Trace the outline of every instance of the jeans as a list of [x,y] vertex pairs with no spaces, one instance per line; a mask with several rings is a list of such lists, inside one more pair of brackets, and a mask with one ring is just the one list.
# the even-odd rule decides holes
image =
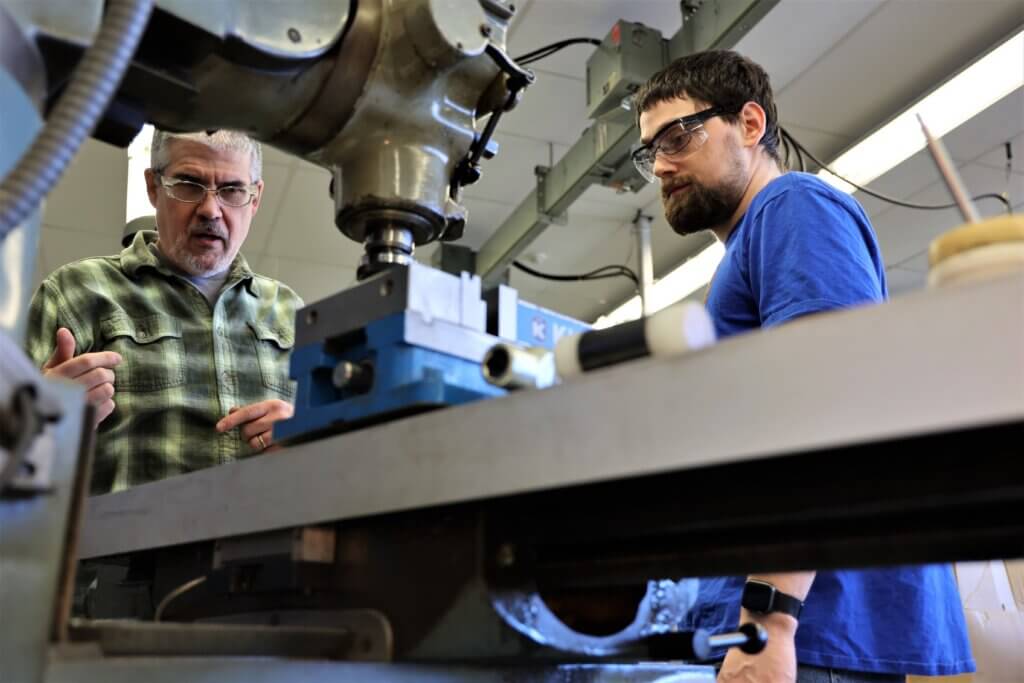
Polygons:
[[806,665],[798,665],[797,683],[904,683],[907,677],[903,674],[886,674],[859,672],[835,669],[822,668]]

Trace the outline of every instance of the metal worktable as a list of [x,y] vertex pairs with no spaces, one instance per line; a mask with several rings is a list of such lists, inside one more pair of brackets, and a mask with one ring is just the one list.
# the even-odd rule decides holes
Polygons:
[[[560,535],[600,559],[637,550],[632,535],[639,524],[666,521],[665,534],[635,553],[675,571],[708,572],[957,559],[1024,553],[1024,525],[1010,511],[1024,500],[1024,465],[1019,457],[1024,429],[1024,275],[948,289],[918,292],[880,305],[810,317],[776,329],[742,335],[680,359],[631,362],[548,390],[526,392],[399,420],[301,445],[279,452],[90,499],[79,554],[91,558],[328,521],[352,520],[437,507],[487,503],[504,512],[510,536]],[[566,557],[553,554],[547,567],[552,571]],[[701,553],[668,550],[680,542]]]

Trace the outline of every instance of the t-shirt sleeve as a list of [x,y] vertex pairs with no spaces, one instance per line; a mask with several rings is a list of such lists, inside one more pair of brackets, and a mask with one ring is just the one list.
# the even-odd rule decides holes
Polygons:
[[863,212],[847,206],[824,194],[811,189],[794,189],[782,193],[763,206],[752,222],[747,245],[749,277],[753,294],[757,301],[763,327],[772,327],[806,314],[884,300],[884,288],[879,263],[880,258],[870,225]]

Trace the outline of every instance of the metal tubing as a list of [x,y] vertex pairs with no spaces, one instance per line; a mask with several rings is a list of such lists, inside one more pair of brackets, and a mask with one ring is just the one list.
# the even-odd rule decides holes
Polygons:
[[642,315],[646,317],[652,314],[651,305],[651,295],[653,288],[653,256],[651,234],[651,223],[652,217],[639,212],[633,222],[633,228],[637,239],[638,273]]

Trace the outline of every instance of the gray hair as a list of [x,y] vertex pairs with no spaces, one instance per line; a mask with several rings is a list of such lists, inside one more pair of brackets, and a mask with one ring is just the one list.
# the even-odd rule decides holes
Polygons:
[[217,130],[210,134],[204,132],[176,133],[155,129],[151,145],[151,168],[158,170],[165,168],[170,162],[169,153],[167,147],[172,140],[181,139],[194,141],[219,151],[225,151],[245,153],[250,154],[250,182],[255,183],[261,179],[262,167],[262,158],[261,145],[255,140],[240,132],[228,130]]

